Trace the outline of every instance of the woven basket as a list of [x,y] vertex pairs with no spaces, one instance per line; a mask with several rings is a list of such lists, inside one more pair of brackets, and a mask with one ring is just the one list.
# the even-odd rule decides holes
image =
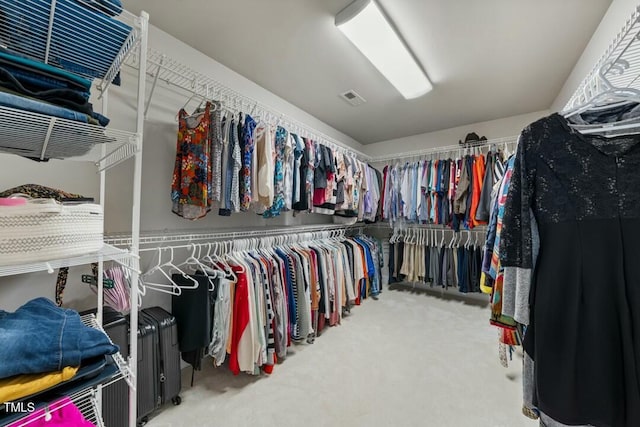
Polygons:
[[0,266],[16,265],[67,258],[100,251],[103,245],[103,231],[104,217],[101,205],[91,204],[63,205],[51,199],[38,199],[29,201],[23,206],[0,206]]

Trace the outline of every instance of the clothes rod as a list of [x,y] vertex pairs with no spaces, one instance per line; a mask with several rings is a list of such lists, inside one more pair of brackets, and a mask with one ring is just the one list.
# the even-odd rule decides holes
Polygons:
[[[194,242],[199,242],[209,240],[226,240],[244,238],[267,237],[280,235],[339,230],[345,229],[359,228],[359,225],[350,225],[330,224],[328,225],[318,225],[270,228],[249,230],[243,229],[230,229],[214,232],[207,230],[186,230],[181,232],[159,231],[149,232],[141,234],[140,239],[140,245],[146,246],[167,243]],[[116,246],[128,246],[132,240],[130,235],[117,234],[108,236],[105,240],[106,242]]]
[[419,158],[436,154],[444,153],[465,152],[470,149],[489,147],[494,145],[497,146],[516,145],[518,140],[519,136],[514,136],[510,137],[507,137],[475,142],[462,145],[458,144],[454,145],[436,147],[404,153],[399,155],[393,155],[374,157],[370,159],[370,163],[378,163],[402,159]]
[[149,49],[147,59],[149,75],[153,80],[152,90],[146,103],[150,104],[155,88],[155,83],[159,80],[187,91],[205,100],[215,100],[221,102],[225,107],[252,115],[261,115],[268,116],[291,132],[304,133],[312,139],[330,146],[352,153],[364,161],[369,160],[369,156],[358,150],[351,147],[324,133],[293,118],[277,109],[239,92],[225,85],[212,77],[205,75],[154,49]]
[[[140,249],[140,253],[162,250],[177,250],[194,249],[198,247],[204,247],[211,244],[220,243],[231,243],[235,245],[241,243],[256,240],[263,242],[271,238],[275,239],[280,238],[284,238],[282,243],[287,244],[299,243],[311,240],[320,239],[327,239],[346,235],[346,233],[356,229],[337,228],[339,229],[329,229],[304,232],[295,234],[287,233],[281,233],[268,235],[248,237],[233,238],[211,239],[207,241],[201,241],[171,246],[153,246]],[[339,232],[335,236],[330,233]]]

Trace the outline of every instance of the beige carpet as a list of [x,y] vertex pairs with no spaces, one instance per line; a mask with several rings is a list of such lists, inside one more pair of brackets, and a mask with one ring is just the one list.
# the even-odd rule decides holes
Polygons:
[[501,368],[497,355],[497,331],[488,324],[488,309],[400,288],[395,290],[385,289],[379,301],[367,300],[337,327],[326,330],[313,344],[295,346],[285,361],[268,377],[233,376],[226,367],[212,369],[210,359],[205,360],[205,370],[196,373],[195,387],[190,387],[190,368],[183,371],[183,404],[176,407],[168,405],[148,423],[152,427],[236,426],[313,427],[329,426],[370,427],[379,426],[498,427],[537,426],[521,414],[520,358],[515,358],[508,369]]

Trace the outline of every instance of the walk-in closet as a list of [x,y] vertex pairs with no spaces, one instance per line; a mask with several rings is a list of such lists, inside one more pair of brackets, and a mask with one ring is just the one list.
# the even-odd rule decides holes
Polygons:
[[412,0],[181,0],[0,0],[0,427],[374,426],[433,427],[640,427],[640,32],[640,3],[629,0],[544,0],[535,2]]

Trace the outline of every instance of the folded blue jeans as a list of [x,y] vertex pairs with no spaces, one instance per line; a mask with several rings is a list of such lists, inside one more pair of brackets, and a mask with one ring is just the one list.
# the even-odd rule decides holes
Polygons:
[[119,350],[117,346],[113,345],[103,332],[84,325],[77,311],[57,307],[53,302],[45,298],[37,298],[25,304],[13,313],[0,310],[0,379],[17,375],[42,373],[56,371],[68,366],[80,366],[83,360],[115,353]]
[[88,123],[88,116],[85,114],[71,110],[70,109],[35,100],[5,92],[0,92],[0,105],[18,109],[47,115],[81,122]]

